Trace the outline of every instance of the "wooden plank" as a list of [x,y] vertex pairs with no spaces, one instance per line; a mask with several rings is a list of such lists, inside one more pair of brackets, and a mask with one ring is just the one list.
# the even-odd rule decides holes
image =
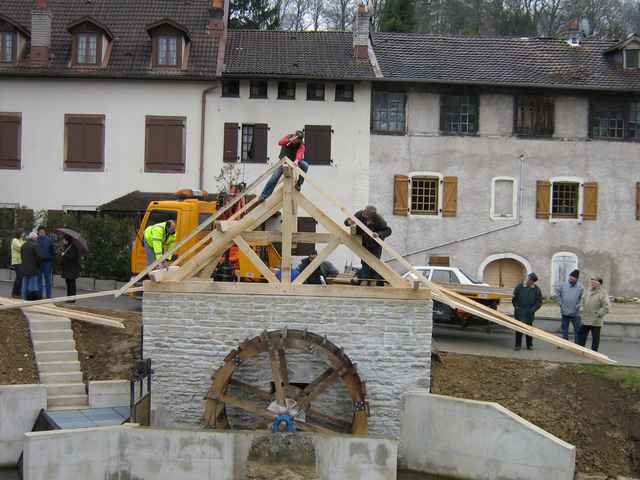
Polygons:
[[205,267],[195,275],[199,278],[210,280],[219,262],[223,255],[219,255]]
[[149,281],[145,283],[145,294],[186,293],[208,293],[238,295],[278,295],[347,298],[371,298],[417,300],[426,300],[431,298],[431,290],[424,288],[419,289],[386,287],[362,287],[347,285],[342,286],[338,285],[319,286],[315,285],[292,285],[260,283],[214,282],[195,279],[181,282],[168,282],[156,283]]
[[[286,359],[284,355],[280,355],[280,349],[269,348],[269,355],[273,381],[275,389],[275,399],[280,406],[286,407],[286,398],[285,391],[288,384],[288,374],[286,364]],[[282,360],[284,360],[284,365],[282,361]]]
[[185,280],[202,269],[210,261],[218,255],[224,252],[232,243],[234,238],[246,230],[250,230],[258,225],[261,219],[267,218],[277,211],[279,208],[282,197],[281,191],[276,191],[265,202],[261,204],[254,210],[242,218],[232,229],[227,232],[223,233],[218,232],[214,234],[210,244],[205,247],[184,264],[177,271],[167,274],[165,281],[173,281],[175,282]]
[[342,243],[353,251],[357,255],[374,269],[386,280],[393,286],[397,288],[409,288],[409,284],[396,272],[354,240],[352,236],[311,202],[304,195],[299,192],[295,192],[299,205],[309,214],[315,218],[331,233],[340,239]]
[[170,250],[164,253],[160,259],[156,260],[144,270],[133,278],[114,295],[118,297],[131,288],[134,284],[142,279],[164,261],[173,255],[189,241],[232,208],[248,193],[256,187],[279,167],[283,164],[283,161],[276,163],[260,175],[242,194],[237,196],[234,200],[218,211],[202,223],[185,237],[174,245]]
[[[248,243],[256,242],[257,243],[273,243],[282,241],[282,231],[253,231],[243,233],[242,236]],[[305,243],[328,244],[333,239],[333,235],[326,233],[304,232],[292,232],[292,243]]]
[[283,199],[282,210],[283,214],[282,225],[281,273],[281,282],[284,284],[291,284],[292,252],[292,234],[297,228],[297,218],[295,213],[293,204],[294,192],[294,176],[290,167],[284,165],[283,170]]
[[320,251],[316,257],[298,276],[293,283],[295,285],[302,285],[315,271],[322,263],[340,244],[340,239],[334,238],[324,249]]
[[233,378],[230,379],[229,385],[237,387],[242,391],[254,395],[261,400],[270,401],[274,398],[272,394],[259,388],[255,386],[241,381]]
[[[114,295],[120,289],[105,291],[69,296],[57,297],[31,301],[23,301],[15,300],[4,297],[0,297],[0,300],[6,300],[7,302],[0,306],[0,311],[5,310],[42,305],[52,304],[98,297]],[[143,291],[143,287],[135,287],[128,290],[127,293],[131,293]]]
[[330,374],[326,375],[323,372],[322,379],[314,383],[313,388],[305,388],[303,394],[302,398],[298,403],[298,407],[305,412],[310,406],[312,401],[337,382],[338,378],[340,378],[340,373],[334,369]]
[[[125,328],[123,324],[120,320],[115,318],[82,312],[78,310],[68,309],[56,307],[55,305],[27,307],[22,307],[26,310],[45,314],[60,317],[64,317],[89,323],[107,327],[123,329]],[[8,304],[11,302],[18,303],[18,302],[0,297],[0,304]]]
[[251,262],[270,283],[280,283],[275,275],[249,245],[242,237],[243,236],[238,236],[233,240],[240,250]]

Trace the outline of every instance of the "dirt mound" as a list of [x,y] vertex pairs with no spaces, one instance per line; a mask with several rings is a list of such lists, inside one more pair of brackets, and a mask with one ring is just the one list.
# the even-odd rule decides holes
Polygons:
[[7,384],[31,384],[38,383],[39,379],[29,332],[28,322],[19,310],[8,310],[0,312],[0,385]]
[[640,477],[640,388],[623,385],[619,382],[590,372],[588,367],[546,362],[445,354],[443,364],[434,364],[432,389],[433,393],[471,399],[497,402],[529,421],[577,447],[576,470],[580,472]]

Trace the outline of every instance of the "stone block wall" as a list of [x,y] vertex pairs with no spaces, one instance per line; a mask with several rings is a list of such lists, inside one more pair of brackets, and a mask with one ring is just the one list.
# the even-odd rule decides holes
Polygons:
[[[204,410],[204,397],[211,383],[211,376],[222,364],[227,354],[244,340],[259,335],[265,330],[299,329],[327,336],[328,340],[339,346],[357,366],[361,378],[366,382],[371,414],[369,421],[369,433],[398,437],[400,430],[401,398],[406,391],[415,387],[429,388],[432,321],[432,304],[430,300],[318,297],[275,295],[243,295],[212,293],[170,293],[145,291],[143,306],[145,357],[151,357],[155,372],[152,396],[156,417],[165,424],[199,424]],[[289,365],[292,382],[304,380],[298,376],[318,372],[315,358],[306,365]],[[338,399],[344,409],[344,394],[339,391],[327,392],[327,399]],[[270,381],[270,372],[261,381]]]

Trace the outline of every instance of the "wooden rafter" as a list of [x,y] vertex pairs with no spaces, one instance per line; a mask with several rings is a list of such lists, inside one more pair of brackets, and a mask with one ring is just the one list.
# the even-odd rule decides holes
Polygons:
[[244,240],[242,236],[238,236],[233,240],[240,250],[268,281],[270,283],[279,283],[278,279],[274,274],[269,268],[255,252],[248,243]]
[[293,283],[295,285],[301,285],[314,273],[317,268],[321,266],[322,262],[340,245],[340,239],[334,238],[324,249],[320,251],[316,257],[298,276]]
[[284,284],[291,284],[291,278],[292,258],[291,258],[293,242],[292,241],[292,234],[297,228],[297,223],[296,214],[293,201],[294,193],[294,177],[292,169],[288,166],[283,166],[283,196],[282,209],[283,213],[282,228],[282,242],[281,265],[281,282]]

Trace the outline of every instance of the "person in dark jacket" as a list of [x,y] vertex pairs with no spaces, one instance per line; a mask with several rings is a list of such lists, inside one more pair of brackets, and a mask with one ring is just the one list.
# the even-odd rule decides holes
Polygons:
[[63,238],[63,250],[61,256],[62,272],[62,276],[65,280],[67,289],[67,296],[72,296],[76,295],[76,280],[80,275],[80,257],[78,249],[72,242],[72,239],[66,235]]
[[25,300],[38,300],[41,296],[41,291],[39,287],[39,281],[41,274],[39,265],[40,263],[39,251],[37,243],[37,234],[33,232],[27,236],[26,242],[21,246],[21,265],[23,277],[22,284],[22,298]]
[[41,274],[39,278],[39,288],[42,294],[46,295],[46,298],[51,298],[52,294],[53,268],[53,261],[55,257],[55,249],[53,243],[47,234],[46,228],[44,226],[40,226],[37,231],[38,239],[38,246],[41,262],[40,266]]
[[[319,266],[307,279],[304,284],[327,285],[327,278],[336,276],[338,272],[330,262],[324,261]],[[315,251],[301,261],[298,267],[298,271],[300,272],[304,271],[311,262],[314,261],[317,256],[317,252]]]
[[[536,283],[539,279],[535,273],[530,273],[527,278],[526,283],[517,285],[514,291],[512,301],[514,308],[514,315],[516,319],[529,325],[533,325],[535,313],[542,305],[542,294]],[[515,350],[520,350],[522,342],[522,332],[515,332]],[[526,346],[528,350],[533,349],[532,340],[532,336],[526,335]]]
[[[383,240],[391,235],[392,231],[385,221],[377,212],[376,206],[368,205],[362,210],[355,213],[354,216],[368,227],[373,233],[375,237]],[[362,244],[364,248],[378,258],[381,258],[382,248],[372,237],[364,233],[358,226],[357,234],[363,236]],[[382,278],[378,273],[365,262],[361,261],[362,267],[357,276],[358,285],[364,279],[373,279],[378,280],[377,285],[384,285]],[[344,221],[345,225],[350,226],[355,223],[349,218]]]

